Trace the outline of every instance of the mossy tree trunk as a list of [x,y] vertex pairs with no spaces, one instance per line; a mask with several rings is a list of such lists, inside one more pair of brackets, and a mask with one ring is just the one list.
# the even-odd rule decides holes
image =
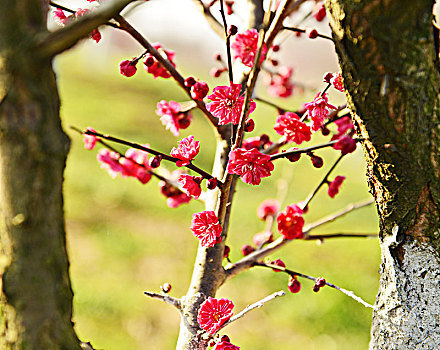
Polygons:
[[370,349],[435,349],[440,343],[440,265],[439,261],[440,235],[440,128],[439,93],[440,83],[432,18],[433,0],[366,0],[362,1],[344,0],[326,0],[350,108],[359,136],[366,138],[363,147],[367,163],[367,175],[371,191],[376,200],[380,223],[382,258],[380,288],[373,317]]
[[36,53],[35,42],[46,30],[47,2],[29,0],[13,2],[1,0],[0,5],[0,268],[1,280],[0,303],[0,349],[77,350],[80,346],[71,322],[72,292],[69,279],[64,226],[62,188],[65,162],[69,147],[69,140],[62,130],[59,115],[59,101],[55,77],[51,64],[51,59],[40,59]]

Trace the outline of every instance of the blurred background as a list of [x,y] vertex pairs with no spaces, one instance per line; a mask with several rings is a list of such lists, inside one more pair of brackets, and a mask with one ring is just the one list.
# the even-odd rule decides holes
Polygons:
[[[192,213],[204,210],[201,202],[193,201],[176,209],[169,209],[154,179],[145,186],[132,178],[111,178],[96,162],[96,150],[88,151],[83,148],[82,137],[68,128],[71,124],[84,130],[88,125],[105,133],[151,146],[166,153],[183,137],[192,134],[202,143],[196,164],[207,171],[211,168],[216,139],[206,120],[196,111],[190,127],[177,138],[165,130],[155,112],[159,100],[187,101],[186,97],[172,80],[154,79],[138,65],[138,73],[130,79],[119,74],[119,62],[139,55],[144,50],[127,35],[110,28],[103,28],[101,42],[86,40],[57,58],[54,63],[59,85],[64,128],[73,141],[65,176],[65,206],[74,300],[74,323],[81,340],[91,342],[96,349],[118,350],[174,349],[178,334],[179,316],[171,306],[144,297],[143,290],[157,291],[164,282],[172,283],[171,295],[179,297],[186,293],[198,243],[189,229]],[[233,342],[244,350],[307,349],[367,349],[372,311],[327,286],[318,293],[312,291],[313,281],[301,280],[303,289],[297,294],[289,293],[240,319],[225,330]],[[152,42],[160,42],[164,47],[175,51],[177,68],[185,76],[191,75],[207,81],[210,87],[228,84],[226,75],[216,79],[209,76],[210,68],[219,66],[214,57],[218,53],[224,54],[224,41],[211,30],[191,0],[152,0],[128,11],[127,19]],[[332,239],[321,244],[311,241],[294,241],[270,258],[282,258],[289,268],[314,276],[324,276],[328,281],[353,291],[370,303],[374,303],[378,287],[379,247],[376,239]],[[263,199],[276,197],[280,178],[288,182],[285,204],[295,203],[305,198],[321,179],[338,155],[334,150],[323,150],[316,153],[325,159],[324,168],[315,169],[307,156],[295,164],[284,160],[276,161],[274,175],[255,188],[239,181],[233,208],[228,243],[231,247],[231,261],[241,259],[240,246],[252,243],[253,234],[264,230],[264,223],[256,217],[256,208]],[[324,72],[338,70],[336,56],[331,42],[317,39],[313,40],[286,33],[281,38],[282,48],[276,57],[281,64],[293,66],[293,78],[299,88],[290,99],[275,99],[267,95],[263,83],[258,86],[258,95],[287,108],[294,109],[311,100],[317,91],[326,85],[321,83]],[[348,177],[335,199],[329,198],[324,188],[313,201],[305,220],[310,223],[351,203],[369,198],[362,149],[344,158],[331,177],[342,175]],[[277,290],[287,290],[287,275],[256,268],[233,279],[219,290],[218,296],[234,300],[235,312]],[[375,208],[371,206],[352,213],[312,233],[377,233],[378,226]],[[253,117],[257,128],[247,136],[257,136],[264,132],[277,139],[273,126],[277,115],[276,110],[258,102]],[[311,26],[329,35],[328,22],[310,19],[301,24],[301,28]],[[58,2],[75,10],[86,5],[86,0]],[[344,95],[332,90],[329,101],[334,104],[344,104]],[[291,21],[296,24],[314,6],[311,1]],[[238,14],[229,20],[243,30],[246,17]],[[311,143],[319,143],[326,140],[317,133]],[[236,11],[245,10],[244,2],[237,0]],[[170,164],[165,164],[171,170],[176,169]],[[114,145],[118,149],[125,152],[124,148]]]

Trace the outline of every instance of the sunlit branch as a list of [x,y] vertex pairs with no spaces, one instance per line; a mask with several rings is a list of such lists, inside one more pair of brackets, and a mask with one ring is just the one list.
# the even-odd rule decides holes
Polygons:
[[205,6],[202,0],[193,0],[193,1],[199,10],[204,16],[206,20],[211,27],[218,35],[222,37],[223,35],[223,28],[221,24],[212,14],[209,7]]
[[323,241],[327,239],[336,238],[377,238],[379,234],[373,233],[365,233],[367,234],[359,233],[352,233],[354,234],[346,233],[335,233],[331,234],[313,235],[306,235],[303,240],[316,240]]
[[248,306],[240,312],[238,314],[234,315],[219,328],[216,332],[217,333],[222,329],[224,328],[233,322],[241,318],[254,309],[263,307],[265,303],[275,299],[275,298],[285,296],[285,292],[281,290],[281,291],[276,292]]
[[169,296],[169,295],[151,292],[145,291],[144,294],[149,297],[160,300],[176,308],[181,312],[182,311],[181,307],[181,303],[179,299]]
[[[260,261],[267,256],[278,250],[289,242],[293,242],[295,240],[287,240],[282,237],[280,237],[273,242],[268,244],[263,248],[248,255],[236,262],[225,267],[226,275],[226,280],[233,277],[250,268],[257,262]],[[355,210],[365,207],[375,202],[372,198],[368,200],[350,205],[340,211],[334,213],[304,227],[303,232],[305,237],[313,230],[320,226],[333,221]]]
[[[274,264],[266,263],[255,263],[254,266],[258,266],[263,267],[274,269],[288,274],[293,277],[296,276],[308,279],[316,282],[316,278],[311,276],[282,267]],[[339,291],[365,306],[366,307],[374,309],[373,305],[368,303],[361,298],[357,296],[351,291],[345,289],[333,284],[326,281],[325,284],[326,285]]]

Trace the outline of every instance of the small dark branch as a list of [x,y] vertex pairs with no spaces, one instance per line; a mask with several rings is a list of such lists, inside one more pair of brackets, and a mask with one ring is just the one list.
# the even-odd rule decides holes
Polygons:
[[370,199],[357,203],[348,205],[347,207],[339,211],[329,215],[319,220],[304,227],[304,232],[305,234],[323,225],[331,222],[353,211],[370,205],[374,203],[374,199]]
[[275,298],[285,296],[285,291],[281,290],[270,295],[252,304],[247,306],[247,307],[237,314],[233,316],[220,327],[216,332],[217,333],[222,329],[224,328],[233,322],[241,318],[254,309],[263,307],[265,303],[275,299]]
[[227,58],[228,64],[228,68],[229,80],[232,85],[233,82],[233,71],[231,54],[230,41],[231,36],[229,32],[228,33],[228,29],[224,7],[224,1],[220,0],[220,11],[223,23],[224,30],[226,41]]
[[37,42],[36,49],[37,54],[42,57],[52,57],[74,46],[79,40],[88,36],[92,30],[105,23],[123,10],[132,0],[108,0],[95,10],[60,29],[54,32],[45,35],[42,39]]
[[144,294],[149,297],[151,298],[160,300],[178,309],[180,313],[182,311],[181,304],[180,300],[176,298],[170,296],[166,294],[163,294],[145,291]]
[[223,28],[221,24],[212,14],[209,7],[205,6],[202,0],[193,0],[197,7],[204,16],[206,20],[211,27],[219,36],[223,36]]
[[[164,160],[166,160],[175,163],[180,160],[177,158],[175,158],[169,155],[152,149],[133,142],[128,141],[108,135],[106,135],[88,130],[87,130],[82,133],[88,135],[93,135],[107,140],[121,144],[137,149],[141,150],[154,155],[159,156]],[[186,167],[194,171],[206,179],[210,179],[214,177],[210,174],[191,163],[185,166]],[[223,185],[221,181],[217,181],[217,185],[220,189]]]
[[[313,281],[317,281],[315,277],[298,272],[276,265],[267,263],[255,263],[254,266],[258,266],[277,270],[288,274],[293,277],[296,276],[308,279]],[[349,291],[334,284],[327,282],[326,281],[326,285],[339,291],[365,306],[366,307],[374,309],[374,306],[366,302],[361,298],[357,296],[351,291]]]
[[322,97],[328,90],[332,85],[331,83],[328,83],[324,90],[321,92],[320,96]]
[[189,88],[184,85],[185,80],[183,77],[170,62],[169,60],[161,55],[160,52],[155,49],[148,40],[133,27],[122,17],[122,16],[118,15],[114,17],[119,24],[119,29],[123,30],[129,34],[153,56],[169,73],[173,78],[181,87],[187,94],[197,105],[197,106],[203,113],[208,119],[217,131],[218,122],[216,118],[207,110],[204,102],[200,100],[196,100],[192,98]]
[[284,158],[290,155],[303,153],[307,153],[315,150],[324,148],[332,146],[336,143],[338,142],[338,140],[334,140],[329,142],[317,145],[299,149],[291,150],[292,151],[281,152],[270,156],[272,161],[277,159]]
[[338,233],[334,234],[311,235],[306,235],[303,240],[317,240],[324,241],[325,239],[338,238],[377,238],[379,234],[374,234],[370,233],[366,234],[358,234]]
[[[294,27],[283,27],[282,29],[291,31],[296,32],[305,33],[306,31],[306,30]],[[332,37],[318,33],[317,36],[321,38],[323,38],[329,40],[333,42],[334,41]]]
[[261,102],[277,109],[277,110],[281,110],[285,112],[289,112],[296,113],[296,111],[287,109],[278,105],[274,103],[259,97],[255,97],[253,98],[255,101],[259,101]]
[[53,7],[58,8],[62,10],[70,13],[73,14],[75,13],[75,11],[64,6],[57,4],[52,1],[50,1],[49,4]]
[[82,350],[99,350],[97,349],[93,348],[92,344],[89,342],[80,342],[80,346]]
[[[120,157],[128,159],[133,162],[135,161],[133,160],[125,157],[125,155],[120,152],[116,149],[104,141],[100,139],[96,141],[111,151],[117,153]],[[174,186],[175,186],[171,181],[155,172],[150,169],[149,168],[148,170],[144,164],[140,164],[136,162],[136,164],[137,164],[142,167],[149,171],[151,174],[160,180],[164,181]],[[79,129],[74,126],[70,126],[71,129],[81,134],[83,134],[82,130]]]
[[333,165],[328,171],[322,180],[309,196],[307,198],[304,202],[302,206],[303,209],[307,208],[307,207],[311,201],[320,189],[324,184],[328,183],[328,178],[332,172],[336,167],[340,161],[341,161],[344,156],[345,155],[340,155]]

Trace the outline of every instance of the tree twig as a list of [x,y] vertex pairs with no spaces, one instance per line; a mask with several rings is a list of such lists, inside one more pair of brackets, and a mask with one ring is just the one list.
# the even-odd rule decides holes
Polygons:
[[[282,237],[280,237],[273,242],[266,245],[265,247],[250,254],[238,261],[225,267],[226,276],[226,280],[233,277],[250,268],[257,262],[276,251],[288,243],[294,240],[287,240]],[[321,226],[347,214],[353,211],[372,204],[375,201],[371,199],[356,204],[352,204],[341,210],[322,219],[304,227],[303,232],[305,237],[313,230]]]
[[331,234],[313,235],[306,235],[303,240],[317,240],[324,241],[325,239],[338,238],[377,238],[379,234],[373,233],[352,233],[354,234],[348,233],[335,233]]
[[[283,27],[282,29],[291,31],[295,32],[304,33],[307,31],[304,29],[302,29],[294,27]],[[323,38],[331,41],[334,42],[333,38],[329,36],[323,34],[317,33],[317,37]]]
[[151,298],[160,300],[176,308],[181,312],[182,311],[181,307],[181,303],[180,300],[174,297],[172,297],[166,294],[156,293],[152,292],[144,291],[144,294],[149,297]]
[[220,11],[223,22],[224,31],[225,35],[226,43],[227,56],[228,68],[228,72],[230,84],[234,83],[233,82],[233,73],[232,60],[231,53],[230,40],[231,36],[229,32],[228,31],[228,27],[226,19],[226,17],[224,9],[224,1],[220,0]]
[[223,36],[223,28],[221,24],[212,14],[209,7],[205,6],[202,0],[193,0],[193,3],[195,3],[200,12],[203,14],[206,20],[211,27],[214,31],[216,33],[221,37]]
[[[274,264],[266,263],[255,263],[254,267],[257,266],[264,267],[274,269],[288,274],[291,276],[297,276],[311,280],[316,281],[315,277],[298,272]],[[325,284],[326,285],[339,291],[348,296],[354,300],[362,304],[363,306],[374,309],[374,306],[368,303],[358,296],[354,294],[354,292],[345,289],[333,284],[326,281]]]
[[216,333],[233,322],[241,318],[247,314],[249,312],[257,308],[261,308],[266,303],[278,297],[281,297],[285,295],[285,293],[282,289],[281,291],[276,292],[252,304],[247,306],[247,307],[237,314],[233,316],[227,321],[218,329]]

